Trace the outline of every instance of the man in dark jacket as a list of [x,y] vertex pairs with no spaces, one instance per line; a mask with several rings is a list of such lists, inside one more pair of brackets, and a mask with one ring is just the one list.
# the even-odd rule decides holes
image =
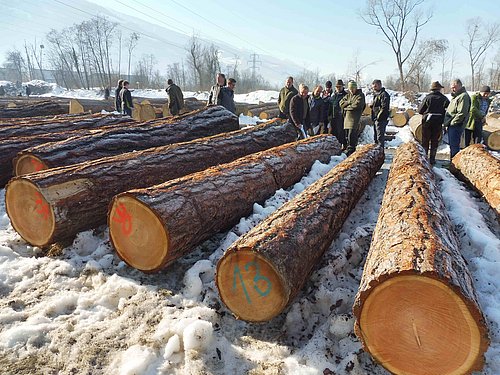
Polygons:
[[122,113],[127,115],[132,116],[132,113],[133,105],[131,93],[128,88],[129,86],[129,82],[127,81],[123,81],[123,87],[121,91],[120,92],[120,97],[122,108]]
[[297,132],[297,139],[302,139],[307,138],[306,129],[305,124],[310,124],[310,116],[308,98],[308,94],[309,90],[307,86],[303,84],[299,84],[299,93],[293,97],[290,101],[290,111],[289,111],[291,123],[294,125]]
[[217,73],[216,78],[216,85],[212,86],[210,91],[208,100],[207,102],[207,106],[214,105],[221,105],[222,96],[221,92],[222,88],[226,86],[226,79],[224,74],[222,73]]
[[480,91],[471,97],[471,103],[469,119],[465,127],[465,146],[470,145],[471,137],[474,143],[481,143],[482,139],[482,135],[483,125],[486,121],[486,116],[492,100],[490,97],[491,90],[489,86],[486,85],[481,87]]
[[343,80],[337,80],[335,88],[335,92],[332,96],[330,101],[329,112],[329,120],[331,124],[331,134],[333,134],[342,145],[345,149],[347,146],[347,142],[345,138],[344,127],[344,120],[341,108],[340,107],[340,102],[347,94],[346,89],[345,91]]
[[313,92],[309,97],[310,123],[306,124],[306,130],[309,135],[314,135],[314,128],[318,126],[317,134],[327,134],[326,119],[324,109],[325,104],[323,99],[322,94],[323,89],[321,85],[317,85]]
[[115,110],[118,112],[122,113],[122,109],[121,100],[120,94],[123,87],[123,79],[119,79],[121,80],[118,80],[117,86],[115,90]]
[[167,83],[168,85],[165,90],[168,95],[168,101],[169,101],[168,105],[171,115],[176,116],[178,115],[180,111],[184,106],[184,101],[183,94],[179,86],[174,83],[172,79],[168,79]]
[[429,149],[429,142],[430,144],[430,163],[434,165],[440,136],[442,132],[442,126],[446,109],[450,103],[448,99],[441,93],[441,89],[444,88],[438,81],[431,83],[431,92],[425,97],[418,110],[419,114],[423,115],[422,120],[422,144],[427,156]]
[[227,86],[222,88],[221,91],[221,105],[225,107],[228,110],[235,114],[236,112],[236,108],[234,100],[234,89],[236,84],[236,80],[233,78],[229,78],[227,84]]
[[371,117],[373,122],[374,128],[374,142],[384,147],[385,141],[385,132],[388,122],[390,111],[390,96],[382,85],[382,81],[377,79],[372,82],[372,88],[374,92],[374,100],[371,106]]
[[289,76],[285,82],[285,86],[280,90],[278,101],[279,114],[279,118],[286,119],[290,119],[290,102],[293,97],[298,94],[297,90],[293,85],[293,77]]

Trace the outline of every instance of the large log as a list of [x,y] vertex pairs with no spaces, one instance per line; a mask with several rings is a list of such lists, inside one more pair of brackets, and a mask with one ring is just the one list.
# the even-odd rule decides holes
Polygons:
[[16,172],[29,170],[25,166],[36,164],[44,166],[44,169],[60,167],[137,150],[143,150],[148,148],[192,140],[239,129],[238,118],[233,114],[220,106],[216,106],[200,110],[170,119],[155,120],[118,129],[104,131],[96,134],[79,137],[74,137],[61,141],[30,148],[19,153],[14,162]]
[[277,103],[265,103],[257,107],[254,107],[250,109],[247,111],[247,115],[251,117],[259,117],[262,111],[263,112],[268,110],[272,110],[277,108]]
[[221,299],[238,319],[255,322],[268,321],[280,313],[286,306],[290,304],[306,282],[314,267],[328,248],[359,199],[384,162],[384,152],[382,148],[374,144],[359,146],[357,151],[300,194],[276,211],[230,246],[217,265],[216,283]]
[[113,100],[104,100],[82,99],[70,99],[69,104],[69,114],[76,114],[85,112],[96,113],[101,113],[102,110],[109,112],[115,111],[115,105]]
[[279,115],[279,108],[268,108],[270,109],[266,109],[259,114],[259,118],[263,120],[269,120],[267,119],[277,118]]
[[[422,143],[422,115],[418,114],[416,114],[409,118],[409,126],[415,139],[420,143]],[[442,137],[442,131],[439,136],[439,141],[441,141]]]
[[395,126],[400,127],[401,127],[405,126],[408,122],[410,118],[408,113],[405,111],[403,112],[397,112],[393,114],[392,120]]
[[235,225],[241,217],[251,214],[254,202],[262,202],[280,188],[287,188],[299,180],[311,167],[316,159],[325,162],[334,154],[340,154],[342,148],[334,136],[323,135],[284,145],[238,159],[231,163],[225,164],[145,189],[133,190],[118,195],[112,200],[108,216],[108,223],[110,230],[110,239],[118,254],[127,264],[144,272],[153,272],[161,269],[192,250],[195,246],[219,232]]
[[[78,232],[96,227],[106,222],[107,206],[115,194],[132,189],[147,187],[203,170],[211,166],[232,161],[240,157],[296,140],[296,133],[291,125],[281,126],[279,122],[273,121],[250,129],[237,131],[187,142],[128,153],[61,168],[53,169],[16,178],[10,181],[6,189],[6,207],[13,226],[24,239],[32,245],[43,247],[55,243],[64,243],[72,239]],[[42,202],[48,213],[43,217],[37,212],[37,208],[41,203],[36,202]]]
[[484,353],[488,346],[487,326],[477,301],[470,273],[460,252],[459,242],[445,208],[442,197],[422,147],[414,141],[399,146],[394,157],[374,234],[353,309],[356,318],[355,331],[365,349],[382,365],[392,373],[420,375],[435,374],[464,374],[481,369]]
[[487,125],[483,126],[483,132],[482,132],[484,144],[490,149],[496,151],[500,151],[500,127],[495,127]]
[[450,170],[458,175],[461,179],[465,179],[468,182],[483,195],[485,199],[500,218],[500,160],[495,157],[481,144],[475,144],[467,147],[456,154],[452,160],[452,168]]
[[0,118],[16,118],[38,116],[43,116],[60,114],[67,113],[67,107],[66,109],[61,105],[53,101],[44,101],[31,104],[9,108],[0,108]]
[[14,126],[25,125],[25,126],[36,125],[47,123],[59,122],[66,121],[77,121],[75,120],[90,118],[97,115],[86,114],[88,113],[80,114],[65,114],[45,116],[39,116],[23,118],[16,118],[0,119],[0,129],[10,126]]

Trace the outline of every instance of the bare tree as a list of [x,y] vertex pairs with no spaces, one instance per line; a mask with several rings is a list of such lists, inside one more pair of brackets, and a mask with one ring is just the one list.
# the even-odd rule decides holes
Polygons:
[[425,85],[429,83],[425,81],[427,76],[427,72],[431,67],[433,63],[439,56],[444,55],[447,49],[447,40],[438,40],[430,39],[419,43],[414,54],[412,54],[408,60],[408,69],[405,77],[405,81],[414,85],[417,91],[421,91]]
[[204,76],[204,82],[208,83],[215,79],[216,74],[221,71],[219,56],[220,51],[216,45],[212,44],[203,49],[203,65],[205,69]]
[[6,68],[10,68],[16,72],[17,79],[21,82],[23,81],[24,74],[26,66],[24,58],[22,57],[22,53],[18,50],[14,49],[6,53],[6,61],[4,65]]
[[128,47],[128,80],[130,80],[130,76],[131,60],[132,53],[136,46],[137,46],[139,38],[139,34],[138,34],[134,32],[130,35],[129,39],[127,49]]
[[404,65],[414,50],[420,32],[423,26],[428,23],[433,14],[429,11],[424,15],[421,9],[424,0],[367,0],[367,5],[365,10],[360,14],[363,20],[368,24],[374,26],[382,32],[385,38],[384,42],[388,44],[392,49],[396,57],[400,78],[401,90],[405,90],[404,69]]
[[487,25],[483,24],[482,20],[478,17],[467,21],[467,32],[466,39],[462,41],[462,46],[466,49],[468,53],[471,72],[472,85],[471,90],[477,90],[476,77],[476,71],[483,56],[491,46],[495,44],[500,38],[500,24],[497,22]]
[[500,89],[500,50],[498,50],[495,57],[491,62],[491,67],[489,70],[489,79],[490,85],[497,89]]
[[194,84],[199,88],[203,88],[203,50],[201,44],[197,36],[193,36],[190,41],[189,45],[187,49],[188,54],[187,59],[188,64],[192,71],[194,79]]
[[359,84],[362,77],[362,74],[363,70],[370,66],[374,65],[378,63],[378,61],[372,61],[365,64],[362,63],[359,58],[359,54],[360,54],[359,50],[356,50],[353,55],[353,60],[350,62],[348,76],[352,77]]

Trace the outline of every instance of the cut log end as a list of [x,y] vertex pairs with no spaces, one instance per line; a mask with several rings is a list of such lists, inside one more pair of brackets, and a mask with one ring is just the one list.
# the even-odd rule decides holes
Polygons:
[[15,230],[29,243],[35,246],[43,247],[49,243],[55,230],[55,218],[53,209],[39,190],[33,183],[23,179],[16,179],[8,183],[6,190],[6,208],[8,215]]
[[33,155],[29,154],[26,155],[22,155],[18,158],[14,160],[15,170],[14,169],[15,176],[19,176],[43,170],[49,169],[45,162]]
[[278,315],[286,305],[288,300],[283,282],[279,274],[265,258],[252,250],[242,248],[235,252],[227,253],[218,264],[216,281],[221,299],[237,318],[251,322],[262,322],[267,321]]
[[166,232],[162,223],[154,211],[134,197],[127,195],[123,195],[114,199],[111,204],[110,213],[108,217],[109,232],[111,241],[116,250],[119,257],[129,265],[144,272],[152,272],[161,268],[164,264],[168,251],[168,233]]
[[[405,275],[394,277],[375,287],[364,302],[359,321],[355,327],[370,353],[391,372],[401,374],[424,375],[431,369],[433,373],[447,375],[468,373],[481,367],[485,342],[476,321],[464,301],[449,285],[429,277]],[[413,296],[405,299],[404,296]]]

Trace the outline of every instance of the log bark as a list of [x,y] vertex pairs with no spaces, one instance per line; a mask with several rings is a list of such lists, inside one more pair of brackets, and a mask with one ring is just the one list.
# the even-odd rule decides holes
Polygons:
[[384,161],[384,152],[382,148],[374,144],[359,146],[357,151],[300,194],[276,211],[230,246],[217,265],[216,283],[222,300],[238,319],[255,322],[268,321],[283,311],[294,299],[306,282],[311,272],[340,230],[343,224]]
[[43,164],[48,168],[60,167],[124,153],[139,150],[192,140],[239,129],[238,118],[233,114],[219,106],[204,109],[170,119],[156,120],[112,130],[107,130],[96,134],[79,137],[73,137],[61,142],[55,142],[21,151],[14,162],[17,170],[21,169],[17,166],[21,161],[30,164],[32,159]]
[[452,168],[450,170],[456,174],[462,179],[466,181],[478,191],[490,205],[500,220],[500,160],[495,157],[481,144],[475,144],[467,147],[459,152],[452,160]]
[[0,129],[11,126],[18,126],[22,125],[26,126],[37,125],[46,123],[50,123],[68,121],[75,121],[77,120],[91,118],[97,115],[85,114],[62,114],[60,115],[43,116],[39,116],[23,118],[18,118],[0,119]]
[[[422,143],[422,115],[418,114],[413,115],[415,116],[410,117],[409,122],[408,124],[410,128],[415,139],[420,143]],[[439,137],[439,141],[441,141],[442,137],[442,131]]]
[[356,318],[355,331],[363,346],[378,362],[392,373],[421,375],[428,374],[463,374],[482,369],[483,355],[488,346],[487,326],[478,303],[470,273],[460,252],[459,240],[453,229],[432,171],[421,146],[413,141],[400,146],[396,152],[388,179],[377,223],[353,309]]
[[[253,128],[176,144],[138,151],[38,173],[16,178],[10,181],[6,189],[6,207],[13,226],[26,241],[35,246],[44,247],[56,243],[65,243],[72,240],[78,232],[96,227],[106,222],[107,206],[115,194],[132,189],[147,187],[203,170],[211,166],[232,161],[243,156],[296,140],[296,133],[291,125],[283,126],[276,120]],[[48,213],[40,225],[40,216],[37,212],[37,202],[42,199]]]
[[33,104],[28,104],[23,106],[19,106],[10,108],[4,108],[0,109],[0,118],[20,118],[25,117],[40,116],[55,115],[60,114],[67,113],[67,107],[66,109],[58,103],[51,101],[46,101],[42,102],[38,102]]
[[108,112],[114,112],[115,110],[114,102],[112,99],[106,100],[79,99],[70,99],[69,104],[69,114],[76,114],[85,112],[96,113],[101,113],[102,109]]
[[198,244],[218,233],[235,225],[241,217],[249,215],[255,202],[261,203],[279,189],[289,187],[300,179],[311,167],[316,159],[325,162],[333,155],[341,153],[341,146],[333,136],[323,135],[284,145],[238,159],[231,163],[221,165],[162,184],[145,189],[132,190],[114,197],[108,214],[108,223],[110,230],[110,238],[119,256],[131,266],[145,272],[158,271],[192,250]]

